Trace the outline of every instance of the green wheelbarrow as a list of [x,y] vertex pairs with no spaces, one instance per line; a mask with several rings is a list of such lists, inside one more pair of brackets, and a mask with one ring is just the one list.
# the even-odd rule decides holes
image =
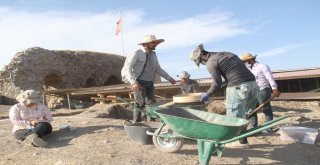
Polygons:
[[[154,111],[164,122],[162,126],[156,131],[154,133],[148,132],[148,134],[153,136],[165,138],[182,138],[193,139],[197,141],[199,161],[200,165],[207,165],[209,162],[213,154],[221,157],[225,144],[256,134],[262,131],[276,126],[280,124],[285,124],[281,120],[292,116],[296,116],[296,114],[290,114],[279,117],[271,121],[267,122],[263,125],[250,129],[244,132],[240,132],[247,127],[249,121],[244,119],[232,117],[228,117],[224,115],[220,115],[212,113],[179,107],[174,107],[172,108],[161,109]],[[161,128],[166,124],[171,129],[174,131],[170,134],[158,134],[161,132]]]
[[[147,116],[147,120],[154,121],[156,120],[154,119],[158,119],[160,120],[159,124],[159,128],[154,131],[157,132],[157,135],[163,135],[161,136],[153,136],[152,139],[153,143],[156,147],[162,151],[167,152],[175,152],[180,150],[184,144],[184,139],[180,137],[173,136],[175,132],[171,129],[166,125],[165,125],[156,112],[158,110],[166,108],[170,106],[173,106],[173,102],[171,102],[164,104],[156,103],[148,105],[146,105],[146,111],[140,111],[143,113]],[[133,108],[135,108],[135,106],[131,103],[127,101],[127,100],[120,97],[112,96],[107,96],[108,99],[117,100],[121,101],[125,103],[126,103]],[[128,119],[126,120],[130,123],[131,123]],[[150,133],[146,132],[146,133],[150,135]]]

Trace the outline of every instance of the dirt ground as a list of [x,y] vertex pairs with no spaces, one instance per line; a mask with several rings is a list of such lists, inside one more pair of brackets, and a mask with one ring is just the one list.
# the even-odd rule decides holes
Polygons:
[[[49,135],[43,138],[49,143],[49,148],[39,148],[25,145],[21,142],[14,139],[11,132],[12,126],[11,122],[7,118],[9,106],[0,105],[0,115],[2,118],[0,121],[0,164],[33,164],[64,165],[95,164],[110,164],[133,165],[148,164],[163,165],[180,164],[191,165],[198,164],[198,152],[195,140],[186,140],[184,145],[181,150],[176,153],[169,153],[163,152],[156,148],[153,144],[147,145],[135,144],[129,137],[123,127],[123,119],[106,118],[104,109],[97,110],[91,109],[72,110],[62,109],[53,111],[54,119],[52,123],[54,131]],[[320,146],[315,144],[309,144],[281,141],[278,132],[266,135],[262,133],[249,138],[250,149],[225,149],[221,159],[216,156],[212,156],[209,164],[244,164],[307,165],[311,165],[320,164]],[[313,128],[319,128],[320,122],[320,109],[319,102],[287,102],[273,101],[272,103],[275,115],[279,116],[287,112],[292,111],[304,114],[305,116],[299,119],[302,126]],[[223,105],[223,103],[216,101],[218,105]],[[67,126],[71,129],[60,129]]]

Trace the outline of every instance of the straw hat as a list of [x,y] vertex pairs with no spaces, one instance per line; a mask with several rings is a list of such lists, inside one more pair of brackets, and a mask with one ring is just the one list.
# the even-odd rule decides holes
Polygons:
[[240,57],[241,60],[244,61],[251,59],[255,59],[257,55],[253,56],[252,54],[248,53],[243,53],[245,54],[241,54]]
[[38,92],[34,90],[27,90],[23,92],[16,97],[18,98],[16,98],[18,102],[23,103],[27,105],[33,103],[39,103],[41,99],[40,98],[39,92]]
[[200,63],[200,56],[202,51],[204,50],[203,45],[204,44],[201,44],[199,45],[191,52],[189,57],[190,57],[191,60],[195,62],[198,67]]
[[162,42],[164,42],[164,39],[156,39],[155,35],[145,35],[143,39],[139,44],[140,45],[144,44],[145,43],[156,42],[157,44],[157,45],[161,43]]
[[191,76],[188,72],[184,71],[182,71],[179,75],[180,78],[189,78]]

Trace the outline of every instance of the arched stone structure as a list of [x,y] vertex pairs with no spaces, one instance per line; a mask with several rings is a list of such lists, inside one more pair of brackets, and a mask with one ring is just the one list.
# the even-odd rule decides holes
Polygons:
[[17,53],[8,65],[6,65],[0,74],[1,78],[1,83],[2,95],[14,99],[22,90],[33,89],[40,91],[50,89],[85,88],[83,87],[101,86],[111,84],[122,83],[121,78],[121,69],[125,61],[125,57],[118,55],[95,52],[87,51],[52,50],[49,50],[38,47],[33,47]]

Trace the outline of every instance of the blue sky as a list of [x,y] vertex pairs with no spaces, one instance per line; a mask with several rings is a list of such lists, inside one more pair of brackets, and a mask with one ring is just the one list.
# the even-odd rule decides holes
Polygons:
[[[203,43],[206,50],[211,51],[229,51],[238,55],[248,52],[258,55],[257,60],[268,65],[273,70],[302,69],[300,68],[320,67],[320,58],[318,54],[320,50],[320,1],[316,0],[206,0],[199,1],[193,0],[164,0],[160,1],[140,0],[121,0],[113,1],[91,0],[0,0],[0,69],[7,65],[16,53],[25,49],[37,46],[51,50],[85,50],[119,54],[124,55],[137,48],[139,42],[145,34],[155,34],[157,38],[162,38],[166,41],[157,47],[158,58],[163,69],[173,77],[183,70],[190,72],[193,78],[204,78],[210,76],[204,66],[197,68],[193,62],[189,60],[189,54],[198,44]],[[122,36],[115,36],[116,23],[120,16],[120,10],[123,21]]]

